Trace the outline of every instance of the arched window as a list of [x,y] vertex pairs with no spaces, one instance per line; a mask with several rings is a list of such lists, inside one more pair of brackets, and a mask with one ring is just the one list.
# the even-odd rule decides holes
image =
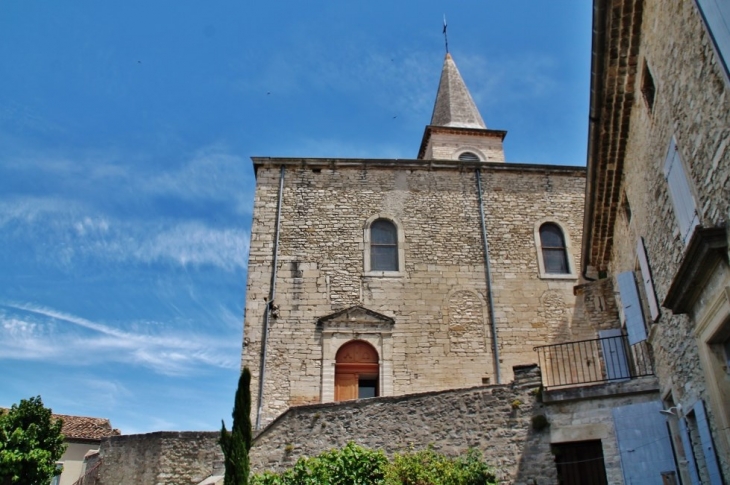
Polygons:
[[458,156],[458,159],[462,161],[478,161],[480,160],[478,156],[475,153],[467,151],[462,153]]
[[378,219],[371,224],[370,229],[370,267],[371,271],[399,271],[398,250],[398,234],[397,229],[394,223],[386,219]]
[[561,229],[557,224],[551,223],[545,223],[540,226],[539,232],[545,273],[550,274],[570,274],[570,269],[568,263],[568,259],[565,241],[563,233]]

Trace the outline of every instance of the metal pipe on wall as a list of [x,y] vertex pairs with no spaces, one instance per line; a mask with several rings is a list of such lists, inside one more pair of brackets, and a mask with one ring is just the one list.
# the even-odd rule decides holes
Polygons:
[[501,384],[501,377],[497,331],[494,307],[494,303],[492,285],[492,280],[489,256],[489,247],[484,212],[484,207],[482,194],[481,175],[481,171],[478,167],[475,171],[478,196],[479,208],[482,234],[486,283],[488,307],[492,333],[493,352],[495,376],[497,384]]
[[269,319],[273,308],[276,289],[276,283],[278,264],[278,251],[280,231],[281,215],[285,168],[283,164],[280,169],[280,175],[275,226],[274,245],[273,249],[272,268],[269,297],[267,303],[263,321],[262,340],[259,383],[255,429],[260,429],[261,417],[262,410],[266,363]]

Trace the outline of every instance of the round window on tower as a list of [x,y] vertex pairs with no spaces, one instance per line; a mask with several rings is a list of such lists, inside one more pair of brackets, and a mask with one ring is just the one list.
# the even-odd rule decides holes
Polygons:
[[475,153],[467,151],[462,153],[458,156],[458,159],[462,161],[479,161],[480,159]]

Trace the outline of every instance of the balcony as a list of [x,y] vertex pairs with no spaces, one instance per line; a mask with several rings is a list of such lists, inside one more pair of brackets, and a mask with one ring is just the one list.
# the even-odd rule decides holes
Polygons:
[[624,381],[654,375],[653,358],[646,340],[630,346],[626,336],[623,335],[534,347],[538,355],[538,361],[542,374],[542,383],[545,390],[549,390]]

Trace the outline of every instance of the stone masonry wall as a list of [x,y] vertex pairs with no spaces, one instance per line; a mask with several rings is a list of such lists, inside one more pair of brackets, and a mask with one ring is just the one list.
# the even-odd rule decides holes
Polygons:
[[155,432],[147,434],[114,436],[103,440],[100,449],[102,464],[98,478],[98,485],[195,485],[211,475],[223,462],[222,451],[217,443],[219,432]]
[[251,452],[252,471],[281,470],[294,464],[300,456],[313,456],[328,449],[343,447],[349,440],[371,449],[382,449],[388,454],[426,448],[431,443],[437,451],[453,456],[465,452],[469,447],[480,449],[488,462],[497,468],[501,483],[543,485],[557,483],[556,470],[550,450],[549,430],[534,431],[531,425],[531,416],[546,413],[538,398],[540,380],[538,368],[532,367],[516,373],[516,381],[510,385],[488,386],[394,397],[385,397],[346,402],[292,407],[256,437]]
[[[488,315],[483,251],[474,168],[451,161],[450,168],[433,169],[428,161],[401,166],[398,161],[342,161],[282,159],[286,163],[276,293],[276,317],[270,320],[264,394],[264,424],[292,405],[321,402],[323,376],[332,375],[332,369],[322,369],[323,337],[315,324],[319,318],[357,304],[396,319],[392,331],[392,361],[380,363],[392,367],[392,382],[381,384],[381,392],[392,388],[392,395],[466,387],[495,382],[492,333]],[[534,227],[541,221],[554,220],[565,226],[572,248],[580,248],[585,180],[584,169],[568,167],[542,167],[497,163],[482,165],[482,179],[491,265],[502,382],[510,381],[512,366],[536,362],[535,346],[568,339],[575,318],[573,288],[578,279],[539,279]],[[258,389],[263,319],[270,285],[280,164],[274,159],[258,165],[246,299],[243,362],[253,371],[252,390]],[[364,229],[367,219],[378,215],[394,219],[404,231],[404,271],[398,276],[372,276],[364,273]],[[579,251],[572,251],[572,268],[580,268]]]
[[[636,268],[636,244],[639,237],[644,238],[658,301],[663,301],[682,259],[684,250],[663,170],[670,140],[674,136],[697,202],[701,225],[708,227],[721,225],[728,219],[730,204],[730,98],[729,84],[715,55],[713,46],[695,2],[682,0],[645,0],[638,62],[648,64],[656,87],[655,101],[651,110],[641,93],[642,76],[637,75],[635,90],[638,94],[632,109],[623,183],[625,194],[631,209],[631,220],[625,214],[617,220],[613,236],[614,245],[610,271],[612,275]],[[707,345],[695,339],[694,329],[697,322],[687,315],[673,315],[669,309],[662,309],[661,316],[652,330],[650,339],[656,360],[656,370],[665,395],[670,392],[676,402],[687,406],[700,397],[708,402],[706,377],[700,364],[697,345]],[[708,410],[725,476],[730,478],[730,448],[722,452],[725,439],[712,409]]]

